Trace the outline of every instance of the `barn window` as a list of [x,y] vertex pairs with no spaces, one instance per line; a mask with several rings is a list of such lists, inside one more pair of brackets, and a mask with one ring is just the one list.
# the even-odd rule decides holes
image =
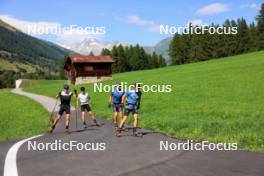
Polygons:
[[92,66],[85,66],[84,69],[85,72],[89,72],[94,71],[94,67]]

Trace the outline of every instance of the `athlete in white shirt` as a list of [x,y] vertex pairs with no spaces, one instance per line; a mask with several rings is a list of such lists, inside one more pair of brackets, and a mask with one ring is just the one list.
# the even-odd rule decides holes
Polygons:
[[84,91],[86,90],[84,89],[86,88],[82,87],[80,88],[81,92],[78,96],[78,101],[80,104],[81,109],[82,113],[82,117],[83,127],[86,128],[87,128],[86,119],[86,110],[89,114],[91,119],[92,119],[96,126],[99,126],[94,116],[94,114],[91,109],[91,99],[88,93]]

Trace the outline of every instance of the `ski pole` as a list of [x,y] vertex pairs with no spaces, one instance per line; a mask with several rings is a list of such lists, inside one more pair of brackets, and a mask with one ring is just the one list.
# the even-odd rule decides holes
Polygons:
[[51,120],[52,122],[53,114],[54,112],[58,102],[58,99],[56,99],[56,101],[51,113],[50,116],[48,124],[49,127]]
[[77,128],[77,118],[78,114],[77,110],[78,112],[77,106],[77,102],[76,100],[76,104],[75,111],[76,111],[75,124],[76,130]]
[[75,110],[75,126],[77,130],[77,120],[78,114],[77,110],[78,100],[77,90],[75,88],[74,92],[76,96]]

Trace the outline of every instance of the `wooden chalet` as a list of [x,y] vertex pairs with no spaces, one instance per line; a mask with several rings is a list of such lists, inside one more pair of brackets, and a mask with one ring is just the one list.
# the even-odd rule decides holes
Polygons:
[[88,83],[92,83],[107,80],[111,80],[112,78],[112,73],[111,66],[113,62],[112,58],[109,56],[92,56],[76,55],[74,56],[68,56],[64,66],[64,70],[65,74],[68,78],[69,84],[75,84],[75,85],[79,84]]

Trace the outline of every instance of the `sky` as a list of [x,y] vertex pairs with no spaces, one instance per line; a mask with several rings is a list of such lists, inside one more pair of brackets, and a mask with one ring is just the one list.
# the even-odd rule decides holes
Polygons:
[[253,22],[260,8],[261,0],[247,0],[243,1],[233,0],[234,1],[220,0],[216,1],[210,0],[199,1],[195,0],[186,0],[182,1],[170,0],[157,1],[153,0],[87,0],[23,0],[0,0],[0,18],[6,22],[25,32],[28,25],[37,25],[41,28],[58,24],[62,27],[68,27],[72,24],[82,28],[89,27],[95,28],[104,27],[104,32],[99,34],[77,34],[74,30],[70,33],[66,31],[58,34],[30,34],[36,37],[60,44],[71,42],[77,42],[87,38],[95,38],[99,40],[112,42],[117,41],[129,44],[134,44],[138,43],[144,46],[152,46],[164,38],[171,36],[170,34],[160,34],[159,29],[160,25],[177,26],[185,26],[189,22],[201,24],[222,24],[227,19],[235,19],[243,17],[249,22]]

